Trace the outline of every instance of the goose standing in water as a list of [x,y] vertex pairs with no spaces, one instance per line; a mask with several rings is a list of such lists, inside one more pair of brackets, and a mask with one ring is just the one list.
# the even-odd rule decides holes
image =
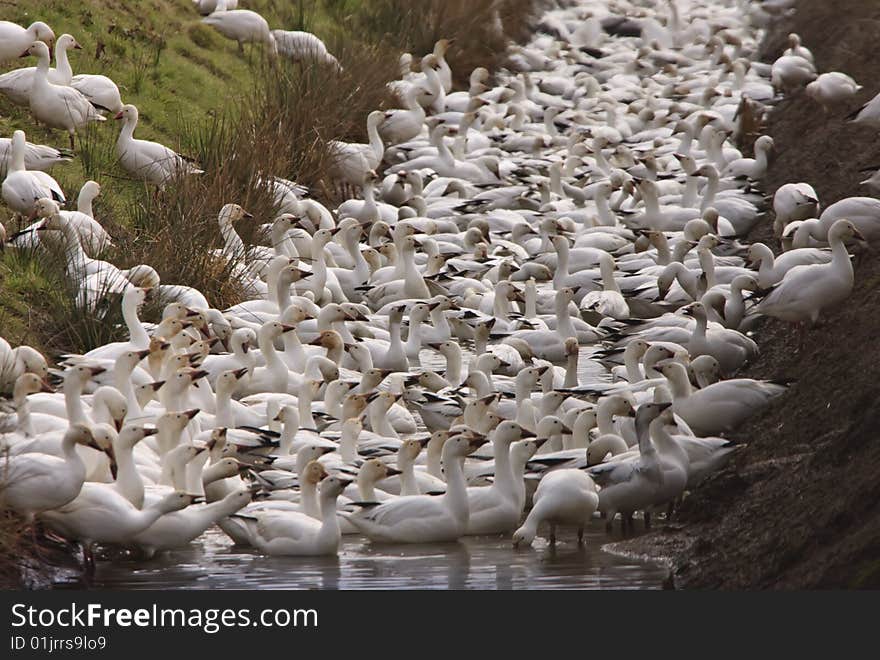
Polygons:
[[462,466],[464,459],[487,440],[481,436],[474,438],[459,434],[450,438],[443,444],[442,457],[447,484],[447,492],[441,496],[419,495],[399,497],[377,506],[369,506],[358,512],[349,516],[349,520],[374,542],[399,543],[451,542],[456,540],[466,533],[469,515],[468,500]]

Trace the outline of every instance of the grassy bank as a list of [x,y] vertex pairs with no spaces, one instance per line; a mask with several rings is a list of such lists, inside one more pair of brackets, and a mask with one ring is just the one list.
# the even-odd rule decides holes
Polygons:
[[[223,204],[234,200],[249,210],[260,224],[273,218],[273,199],[260,181],[260,172],[282,176],[310,186],[319,200],[333,203],[325,143],[331,139],[365,140],[365,118],[370,110],[395,105],[384,84],[399,76],[399,55],[405,50],[424,55],[441,36],[457,39],[449,61],[464,80],[475,65],[493,68],[505,51],[495,23],[490,22],[492,2],[375,0],[251,1],[243,4],[262,13],[272,27],[310,30],[322,38],[344,67],[341,74],[327,67],[270,61],[260,47],[248,47],[241,55],[236,45],[203,24],[189,2],[165,0],[125,3],[114,0],[14,0],[4,17],[23,24],[39,19],[49,23],[57,34],[72,33],[84,48],[70,53],[74,72],[105,74],[118,82],[124,101],[137,105],[141,113],[136,137],[157,140],[199,161],[207,174],[172,183],[158,196],[124,174],[116,165],[115,142],[119,127],[112,120],[92,126],[78,138],[77,159],[52,171],[71,200],[85,180],[96,179],[103,187],[95,206],[97,217],[114,238],[115,246],[101,257],[122,268],[145,262],[156,269],[164,282],[196,286],[219,308],[238,302],[240,291],[226,267],[213,261],[208,250],[220,244],[215,215]],[[13,344],[27,343],[50,353],[86,350],[119,331],[70,305],[59,259],[39,254],[12,254],[0,257],[0,334]],[[26,108],[16,107],[0,97],[0,135],[24,128],[30,141],[66,146],[66,134],[37,127]],[[501,4],[501,17],[507,33],[518,37],[527,23],[527,0],[509,0]],[[0,208],[0,220],[11,230],[9,209]],[[252,237],[254,226],[237,227],[246,239]],[[22,59],[6,69],[34,64]]]

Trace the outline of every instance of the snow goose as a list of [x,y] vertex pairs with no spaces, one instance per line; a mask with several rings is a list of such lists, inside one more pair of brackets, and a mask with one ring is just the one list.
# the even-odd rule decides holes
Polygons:
[[695,391],[690,384],[686,368],[678,362],[667,362],[658,366],[659,370],[667,379],[673,398],[673,409],[691,428],[696,435],[707,436],[734,429],[750,417],[764,409],[772,400],[786,391],[787,385],[778,382],[739,378],[721,381]]
[[278,53],[294,61],[319,62],[330,65],[339,71],[343,70],[337,59],[330,53],[322,40],[312,33],[301,31],[288,31],[276,29],[270,31],[276,42]]
[[751,263],[758,266],[758,284],[763,289],[768,289],[782,280],[787,272],[797,266],[803,265],[827,263],[832,260],[832,253],[826,250],[814,248],[800,248],[787,251],[775,257],[769,247],[762,243],[755,243],[749,246],[748,258]]
[[756,140],[754,148],[755,158],[743,158],[730,162],[724,170],[724,175],[739,178],[745,178],[755,181],[760,181],[766,174],[768,163],[768,155],[773,147],[773,141],[771,137],[766,135],[760,137]]
[[322,480],[319,487],[320,497],[320,521],[302,513],[283,510],[258,512],[255,519],[246,520],[252,545],[260,551],[269,555],[316,556],[325,555],[333,555],[337,553],[341,537],[341,532],[337,515],[337,498],[351,481],[338,476],[328,476]]
[[[200,15],[207,16],[216,11],[221,3],[221,0],[193,0],[196,9]],[[237,8],[238,4],[238,0],[226,0],[223,3],[223,7],[227,10],[231,10]]]
[[169,179],[180,174],[199,174],[204,173],[172,150],[158,143],[134,138],[133,134],[138,123],[139,113],[134,105],[128,104],[114,117],[118,120],[123,119],[123,125],[116,143],[116,150],[121,167],[132,176],[161,187]]
[[459,434],[447,439],[442,448],[442,457],[447,486],[446,494],[439,496],[422,495],[399,497],[377,506],[364,507],[361,511],[348,516],[349,520],[374,542],[408,543],[453,542],[466,533],[469,515],[468,500],[462,464],[467,456],[485,443],[486,438]]
[[559,469],[548,473],[542,478],[533,497],[533,506],[522,526],[513,533],[513,546],[531,545],[541,523],[548,522],[550,526],[549,539],[552,546],[556,544],[556,529],[558,525],[572,525],[578,528],[578,544],[583,544],[583,531],[589,524],[599,504],[599,496],[593,479],[583,471],[574,469]]
[[328,143],[328,148],[330,152],[332,170],[335,176],[352,185],[362,185],[373,170],[378,170],[383,158],[385,149],[382,139],[378,131],[378,126],[386,119],[383,111],[376,110],[370,113],[367,118],[367,129],[369,144],[351,143],[338,140],[333,140]]
[[48,25],[39,21],[32,23],[28,28],[24,28],[14,23],[7,21],[0,21],[0,62],[4,62],[21,56],[24,51],[35,41],[42,41],[51,46],[55,38],[54,33]]
[[77,445],[97,447],[91,432],[85,424],[72,424],[65,433],[61,445],[61,457],[37,452],[25,453],[0,459],[0,472],[3,476],[0,486],[0,499],[5,507],[17,512],[31,522],[36,514],[65,506],[79,494],[86,476],[86,467],[76,450]]
[[[65,163],[71,161],[71,155],[64,153],[53,147],[25,142],[24,163],[26,169],[30,171],[38,170],[45,171],[58,164]],[[9,138],[0,138],[0,176],[5,177],[12,158],[12,146],[13,140]]]
[[420,135],[425,124],[425,112],[423,107],[417,102],[418,88],[410,87],[404,95],[403,100],[405,109],[395,109],[385,111],[383,120],[378,127],[378,131],[384,142],[390,145],[395,145],[410,141]]
[[217,0],[214,11],[202,19],[202,23],[212,26],[224,36],[237,42],[239,52],[244,53],[243,46],[244,42],[253,43],[264,43],[269,47],[269,51],[272,56],[277,55],[277,44],[266,20],[258,13],[250,10],[234,9],[227,9],[226,0]]
[[869,197],[850,197],[838,201],[826,208],[819,217],[819,223],[810,227],[811,237],[821,240],[826,240],[830,246],[830,230],[839,219],[845,219],[851,222],[863,239],[869,243],[874,244],[880,242],[880,200]]
[[56,180],[44,172],[25,170],[26,139],[23,131],[17,130],[13,135],[11,149],[11,156],[6,176],[2,184],[2,198],[11,209],[20,214],[26,216],[30,215],[34,210],[36,201],[43,198],[50,198],[61,204],[67,203],[64,194]]
[[134,536],[151,525],[163,515],[183,509],[193,502],[194,496],[180,492],[173,492],[141,509],[134,507],[126,498],[98,483],[86,482],[75,499],[64,506],[43,513],[41,519],[49,528],[67,538],[81,542],[87,571],[91,573],[94,569],[93,547],[94,543],[130,544]]
[[611,532],[613,520],[617,513],[621,514],[623,527],[630,523],[632,513],[652,504],[658,485],[662,480],[662,472],[657,450],[650,438],[650,423],[669,407],[670,403],[648,403],[640,406],[636,413],[635,426],[638,439],[638,455],[626,459],[614,460],[591,467],[587,472],[600,487],[598,499],[598,508],[606,517],[606,531]]
[[853,123],[859,123],[868,126],[875,126],[880,125],[880,94],[876,94],[872,99],[846,117]]
[[627,319],[631,316],[629,308],[614,277],[614,259],[608,253],[601,253],[599,264],[604,290],[588,292],[581,301],[580,308],[583,312],[591,312],[599,316],[597,320],[587,319],[594,323],[603,318],[608,317],[618,320]]
[[182,510],[172,511],[161,516],[151,525],[131,538],[128,543],[135,545],[143,551],[148,559],[158,552],[185,546],[198,537],[206,530],[221,519],[233,514],[249,504],[253,495],[247,490],[235,490],[216,502],[188,506]]
[[808,95],[821,105],[826,113],[836,105],[848,100],[861,90],[862,86],[849,76],[840,72],[831,72],[822,74],[807,85],[805,90]]
[[[0,75],[0,92],[8,98],[14,104],[27,107],[29,104],[31,88],[37,67],[25,67]],[[48,71],[48,79],[50,83],[64,86],[70,84],[72,72],[67,55],[68,48],[80,49],[81,47],[70,34],[63,34],[58,39],[55,45],[55,55],[57,67]]]
[[778,188],[773,197],[774,225],[774,232],[776,236],[781,236],[783,229],[791,222],[815,217],[819,211],[818,195],[810,184],[804,183],[788,183]]
[[35,374],[27,372],[15,378],[11,407],[5,402],[0,402],[0,437],[3,441],[4,445],[10,441],[9,434],[14,434],[26,438],[33,437],[34,433],[33,425],[30,416],[30,409],[27,398],[29,394],[40,392],[51,393],[55,391],[41,378]]
[[775,89],[790,92],[814,80],[817,76],[815,68],[811,62],[797,55],[783,55],[774,61],[771,70],[771,81]]
[[472,486],[467,489],[469,516],[466,535],[495,534],[507,532],[516,526],[522,513],[522,504],[517,497],[517,477],[522,486],[522,473],[516,476],[511,460],[512,445],[518,440],[535,436],[515,422],[503,421],[492,433],[495,479],[490,486]]
[[755,312],[791,322],[804,323],[808,321],[815,324],[822,312],[843,302],[851,293],[854,282],[853,268],[844,241],[849,238],[863,238],[850,220],[841,219],[834,223],[828,233],[828,240],[831,246],[832,258],[830,262],[799,265],[788,271],[780,282],[755,308]]
[[783,55],[800,57],[806,60],[812,64],[814,64],[814,57],[810,50],[802,45],[800,36],[796,33],[790,33],[788,36],[789,47],[783,52]]
[[[95,257],[112,245],[111,238],[104,228],[92,217],[91,202],[99,193],[100,185],[93,181],[87,181],[80,190],[77,211],[58,211],[77,233],[83,249],[88,256]],[[12,236],[9,241],[11,245],[21,248],[35,248],[40,242],[40,230],[43,225],[43,221],[37,221]],[[38,199],[32,214],[39,215],[41,205]],[[86,208],[88,212],[81,210]]]
[[24,52],[39,58],[29,98],[31,112],[36,119],[50,127],[65,130],[69,133],[71,150],[74,148],[74,137],[76,130],[93,121],[105,121],[104,117],[98,113],[86,97],[78,91],[70,87],[52,84],[48,79],[50,57],[48,47],[42,41],[36,41]]

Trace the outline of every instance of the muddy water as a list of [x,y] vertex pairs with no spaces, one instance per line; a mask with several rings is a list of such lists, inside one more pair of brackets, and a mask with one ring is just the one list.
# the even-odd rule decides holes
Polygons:
[[475,537],[453,544],[375,546],[359,537],[345,537],[338,558],[295,558],[267,557],[233,546],[221,531],[210,531],[188,547],[148,561],[99,561],[93,587],[99,589],[490,589],[658,589],[668,573],[663,566],[616,556],[601,550],[601,545],[609,541],[598,519],[585,535],[586,544],[580,548],[573,534],[562,534],[554,550],[539,536],[531,549],[513,549],[508,537]]

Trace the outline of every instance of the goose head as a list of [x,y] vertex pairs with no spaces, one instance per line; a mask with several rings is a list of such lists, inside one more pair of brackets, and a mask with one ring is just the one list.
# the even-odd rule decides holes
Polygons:
[[424,445],[419,439],[406,439],[401,445],[398,450],[398,466],[411,465],[416,459],[422,451]]
[[328,476],[325,468],[318,460],[312,460],[307,464],[303,473],[300,478],[302,482],[307,484],[316,485]]
[[119,433],[117,440],[118,445],[129,449],[133,448],[136,444],[148,436],[155,435],[159,430],[154,427],[146,427],[139,425],[128,424],[123,427]]
[[29,25],[27,32],[31,35],[34,40],[44,42],[50,47],[52,46],[56,38],[52,29],[44,22],[40,21],[36,21]]
[[685,315],[690,316],[696,319],[705,321],[707,317],[705,306],[700,302],[694,302],[682,308],[682,313]]
[[562,420],[555,416],[550,415],[545,417],[538,423],[536,437],[540,440],[546,440],[555,436],[565,434],[572,434],[572,429],[566,425]]
[[78,423],[70,425],[65,434],[65,438],[69,438],[75,444],[93,448],[99,451],[104,451],[104,447],[98,445],[90,428],[84,424]]
[[459,458],[465,458],[487,442],[488,439],[485,436],[471,432],[458,433],[449,437],[443,445],[442,454],[443,464],[448,465],[452,459]]
[[218,214],[218,223],[221,227],[226,226],[230,226],[236,222],[245,218],[252,219],[254,216],[237,204],[230,203],[224,205]]
[[49,383],[35,373],[26,372],[18,376],[15,381],[14,388],[14,399],[20,400],[30,394],[41,392],[54,392],[55,390],[51,387]]
[[828,242],[837,241],[845,242],[850,239],[854,238],[862,242],[866,242],[864,236],[850,220],[844,219],[838,219],[831,227],[828,232]]
[[313,341],[309,342],[310,345],[323,347],[331,351],[335,349],[342,349],[344,343],[340,334],[336,331],[331,329],[332,330],[321,331],[317,337]]
[[217,380],[217,391],[226,394],[232,394],[237,389],[242,378],[247,374],[248,370],[247,367],[235,370],[228,370],[221,373]]
[[500,442],[509,444],[521,439],[537,437],[535,433],[527,430],[517,423],[509,420],[503,420],[494,428],[493,435],[493,442]]
[[186,427],[199,412],[199,409],[190,409],[190,410],[175,412],[167,412],[158,417],[156,421],[156,425],[157,431],[169,434],[173,436],[182,432]]
[[352,481],[341,476],[337,475],[332,475],[324,478],[320,483],[319,489],[321,497],[325,499],[334,499],[339,496]]
[[56,51],[61,50],[65,51],[72,49],[81,50],[82,48],[71,34],[64,33],[56,40]]
[[21,57],[27,57],[32,55],[37,57],[41,60],[44,60],[48,63],[50,59],[50,53],[48,45],[42,41],[35,41],[22,53]]
[[137,124],[139,117],[139,112],[136,106],[129,104],[125,104],[119,112],[114,117],[115,120],[124,120],[124,124]]
[[376,458],[371,458],[364,462],[360,468],[358,474],[358,481],[365,484],[373,484],[391,476],[401,474],[401,471],[386,464]]

